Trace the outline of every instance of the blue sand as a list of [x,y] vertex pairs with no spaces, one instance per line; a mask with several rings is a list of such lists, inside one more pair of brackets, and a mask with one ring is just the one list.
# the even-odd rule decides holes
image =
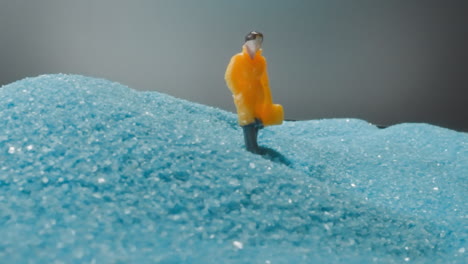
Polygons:
[[0,263],[371,263],[467,263],[468,134],[424,124],[401,124],[382,130],[362,120],[345,119],[291,122],[261,130],[259,142],[269,154],[263,157],[244,151],[242,133],[234,114],[153,92],[138,92],[119,84],[100,79],[69,75],[46,75],[19,81],[0,88]]

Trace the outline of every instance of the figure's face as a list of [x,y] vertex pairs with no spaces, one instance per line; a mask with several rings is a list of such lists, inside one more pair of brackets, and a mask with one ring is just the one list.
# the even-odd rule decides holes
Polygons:
[[263,40],[263,34],[259,32],[253,31],[254,32],[250,32],[245,38],[245,44],[248,53],[251,58],[253,59],[257,51],[261,48]]

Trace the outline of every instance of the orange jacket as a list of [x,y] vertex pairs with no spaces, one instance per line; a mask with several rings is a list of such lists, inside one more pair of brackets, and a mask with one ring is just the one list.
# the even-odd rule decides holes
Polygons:
[[255,118],[260,119],[264,126],[275,125],[281,124],[284,118],[283,107],[278,104],[273,104],[268,80],[266,59],[261,54],[261,50],[257,51],[253,59],[250,58],[245,46],[243,46],[243,51],[233,56],[228,66],[225,74],[225,78],[227,85],[233,94],[234,102],[236,106],[238,114],[238,121],[241,126],[247,125],[255,122]]

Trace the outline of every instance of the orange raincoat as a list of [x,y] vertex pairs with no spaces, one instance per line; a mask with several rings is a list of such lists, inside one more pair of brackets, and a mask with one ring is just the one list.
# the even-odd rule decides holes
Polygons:
[[236,106],[238,114],[238,121],[241,127],[255,122],[255,118],[260,119],[264,126],[277,125],[281,124],[284,118],[283,107],[278,104],[273,104],[268,80],[266,59],[261,55],[262,49],[258,50],[253,59],[249,55],[244,45],[243,51],[233,56],[228,66],[225,74],[225,78],[227,85],[233,94],[234,102]]

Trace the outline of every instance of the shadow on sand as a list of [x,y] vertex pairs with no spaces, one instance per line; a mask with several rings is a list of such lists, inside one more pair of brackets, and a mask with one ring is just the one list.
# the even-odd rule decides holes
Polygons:
[[259,147],[260,151],[259,155],[260,155],[265,158],[274,162],[284,164],[282,165],[290,166],[291,162],[281,154],[275,150],[265,147]]

